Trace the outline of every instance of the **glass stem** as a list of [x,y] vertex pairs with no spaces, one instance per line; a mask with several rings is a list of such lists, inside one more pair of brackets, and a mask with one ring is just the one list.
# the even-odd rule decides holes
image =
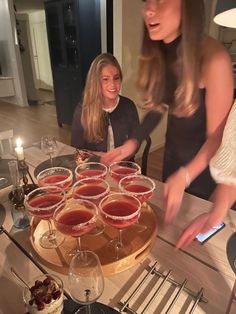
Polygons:
[[87,289],[85,290],[86,302],[87,302],[86,307],[86,314],[91,314],[91,309],[90,302],[89,304],[90,298],[89,299],[91,292],[89,289]]
[[50,160],[51,167],[53,167],[53,165],[52,154],[50,153],[49,152]]
[[48,236],[49,240],[50,241],[54,241],[56,237],[55,238],[55,234],[52,227],[52,222],[50,218],[46,221],[48,221],[49,231],[49,238]]
[[76,238],[77,242],[77,247],[78,251],[82,251],[81,248],[81,237],[78,237]]
[[91,314],[91,308],[90,304],[87,304],[86,307],[86,314]]
[[122,235],[122,229],[119,229],[118,240],[120,249],[122,246],[123,248]]

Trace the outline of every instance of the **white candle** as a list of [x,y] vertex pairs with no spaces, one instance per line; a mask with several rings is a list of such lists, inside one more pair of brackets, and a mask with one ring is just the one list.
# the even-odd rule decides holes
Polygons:
[[24,151],[22,146],[22,142],[20,138],[19,137],[16,141],[16,145],[15,149],[16,155],[18,160],[24,160]]

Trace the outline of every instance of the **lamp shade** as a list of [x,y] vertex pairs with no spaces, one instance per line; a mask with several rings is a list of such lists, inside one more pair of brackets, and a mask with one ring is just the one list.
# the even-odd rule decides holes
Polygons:
[[214,22],[219,25],[232,28],[236,28],[236,0],[218,0],[216,5],[216,9],[215,13]]

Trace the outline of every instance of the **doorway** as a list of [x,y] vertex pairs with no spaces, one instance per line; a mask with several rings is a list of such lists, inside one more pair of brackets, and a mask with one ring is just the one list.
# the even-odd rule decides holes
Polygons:
[[37,1],[37,5],[30,2],[22,0],[15,0],[16,17],[16,21],[19,44],[21,53],[21,57],[27,95],[29,105],[46,104],[54,105],[55,103],[52,74],[50,60],[47,35],[45,12],[43,1]]

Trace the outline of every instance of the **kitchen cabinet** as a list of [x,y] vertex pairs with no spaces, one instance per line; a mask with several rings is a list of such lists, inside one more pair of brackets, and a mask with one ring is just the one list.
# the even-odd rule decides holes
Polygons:
[[97,55],[101,53],[100,1],[100,0],[45,0],[45,8],[47,29],[51,64],[55,97],[58,125],[67,124],[71,124],[75,106],[80,101],[88,70],[92,61]]

